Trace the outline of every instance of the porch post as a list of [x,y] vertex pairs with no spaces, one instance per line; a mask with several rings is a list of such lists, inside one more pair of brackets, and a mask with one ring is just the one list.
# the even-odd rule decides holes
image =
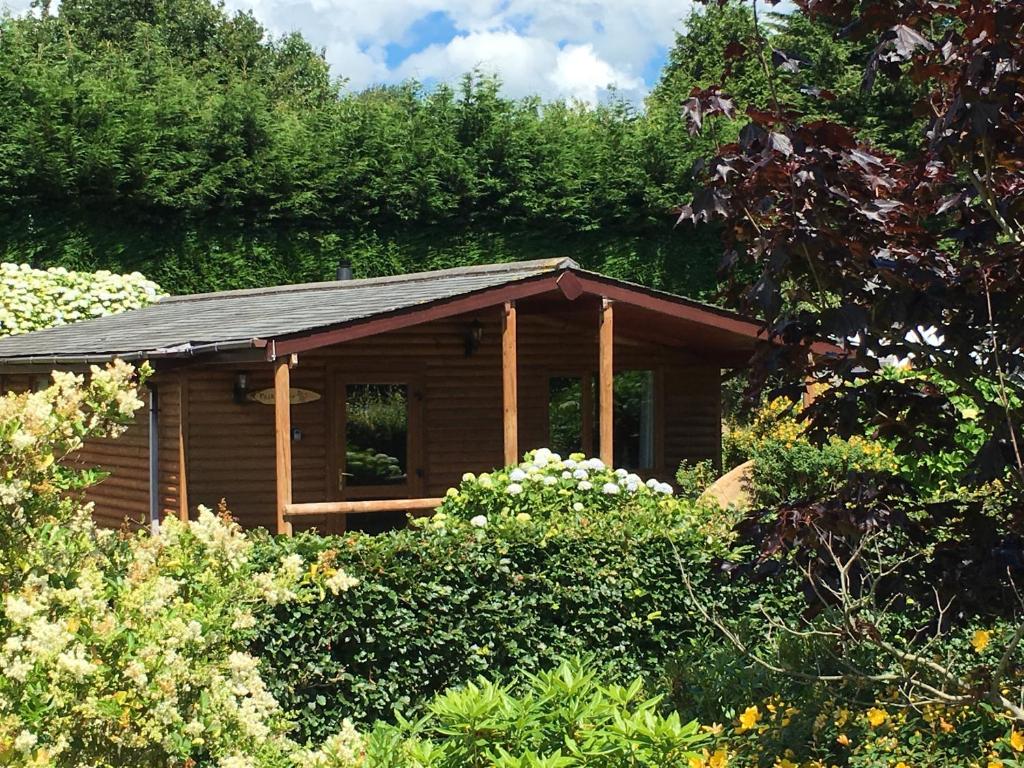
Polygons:
[[506,301],[503,308],[502,319],[502,371],[504,463],[507,467],[519,463],[517,385],[517,324],[516,307],[514,301]]
[[291,526],[285,518],[286,507],[292,503],[291,421],[290,416],[290,355],[275,360],[274,367],[275,454],[276,460],[276,526],[278,535],[291,535]]
[[600,459],[608,466],[612,465],[614,456],[613,449],[613,350],[614,342],[613,319],[613,301],[603,297],[600,318],[599,349],[599,433]]

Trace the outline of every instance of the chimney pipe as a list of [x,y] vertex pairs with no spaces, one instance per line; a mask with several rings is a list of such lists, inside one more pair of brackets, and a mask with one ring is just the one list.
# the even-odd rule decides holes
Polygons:
[[345,281],[353,279],[353,275],[351,263],[346,260],[339,263],[336,272],[336,281]]

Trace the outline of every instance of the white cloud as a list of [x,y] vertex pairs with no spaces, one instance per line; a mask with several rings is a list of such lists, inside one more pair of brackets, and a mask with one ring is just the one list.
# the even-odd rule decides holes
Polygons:
[[[578,98],[591,103],[601,98],[607,85],[614,83],[625,96],[640,99],[646,89],[642,76],[649,61],[672,42],[679,20],[688,13],[693,0],[226,0],[230,9],[251,11],[276,35],[298,30],[315,45],[324,48],[334,75],[347,78],[352,89],[413,77],[429,81],[453,81],[475,66],[499,73],[510,96],[537,93],[549,98]],[[450,39],[433,41],[401,62],[388,62],[387,45],[411,46],[421,42],[413,39],[417,22],[437,13],[445,14],[456,32]],[[25,12],[30,0],[0,0],[15,12]]]
[[[299,29],[314,44],[325,47],[334,74],[347,78],[354,89],[378,82],[394,82],[411,77],[428,81],[453,81],[475,66],[499,74],[509,95],[537,93],[549,98],[578,98],[592,103],[602,97],[607,86],[614,83],[622,94],[639,100],[646,89],[641,74],[649,61],[672,42],[679,20],[690,10],[690,0],[227,0],[230,7],[251,10],[277,34]],[[431,14],[445,13],[457,33],[449,40],[435,41],[389,68],[385,46],[391,43],[407,46],[416,23]]]
[[630,76],[618,71],[596,54],[592,44],[588,43],[583,45],[568,45],[559,50],[553,71],[549,73],[548,79],[555,87],[555,93],[565,95],[590,103],[596,103],[604,90],[610,86],[616,86],[621,93],[639,95],[645,90],[643,81],[639,78]]
[[499,74],[509,96],[520,96],[539,93],[546,96],[576,99],[592,104],[598,102],[610,85],[616,85],[625,93],[639,95],[644,91],[643,80],[618,71],[596,54],[591,44],[559,46],[552,41],[507,30],[476,32],[457,36],[446,44],[435,44],[408,57],[394,72],[398,77],[450,81],[473,69]]

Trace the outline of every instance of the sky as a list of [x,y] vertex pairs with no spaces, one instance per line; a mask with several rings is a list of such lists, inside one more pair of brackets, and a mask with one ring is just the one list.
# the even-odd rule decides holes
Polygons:
[[[398,82],[413,78],[428,84],[454,81],[474,67],[501,75],[506,94],[515,97],[536,93],[546,98],[569,98],[595,103],[607,98],[611,84],[624,97],[638,104],[656,81],[681,20],[688,14],[694,0],[225,0],[230,9],[249,10],[275,35],[299,30],[312,44],[324,48],[334,75],[348,79],[348,87],[357,90],[373,84]],[[0,0],[0,4],[19,14],[27,8],[30,0]]]

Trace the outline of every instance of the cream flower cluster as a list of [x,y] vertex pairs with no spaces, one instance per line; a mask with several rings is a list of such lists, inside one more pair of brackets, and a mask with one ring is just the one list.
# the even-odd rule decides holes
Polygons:
[[[96,535],[90,521],[33,541],[35,566],[0,603],[0,755],[15,750],[22,765],[103,765],[119,754],[118,765],[186,764],[193,755],[210,755],[221,766],[312,766],[351,768],[362,763],[362,740],[348,723],[318,751],[299,746],[288,738],[289,721],[261,677],[259,660],[244,650],[256,614],[271,602],[313,592],[299,587],[314,578],[300,556],[286,556],[271,572],[255,571],[250,562],[251,544],[237,524],[202,507],[196,520],[186,523],[168,517],[156,535],[141,534],[126,540]],[[356,582],[344,572],[331,567],[328,589],[342,591]],[[86,556],[68,559],[74,550]]]
[[103,270],[94,273],[70,271],[60,267],[43,270],[35,269],[26,264],[5,263],[0,263],[0,280],[4,285],[4,291],[0,299],[0,336],[21,333],[116,313],[145,306],[165,295],[158,285],[137,272],[122,275]]
[[[126,424],[142,404],[138,391],[139,375],[135,368],[120,360],[103,368],[93,367],[88,376],[54,371],[51,385],[39,391],[0,396],[0,517],[0,546],[17,553],[27,531],[43,518],[56,519],[66,515],[73,505],[59,492],[70,483],[73,475],[62,461],[89,437],[116,437],[126,428]],[[8,564],[0,558],[0,577]]]

